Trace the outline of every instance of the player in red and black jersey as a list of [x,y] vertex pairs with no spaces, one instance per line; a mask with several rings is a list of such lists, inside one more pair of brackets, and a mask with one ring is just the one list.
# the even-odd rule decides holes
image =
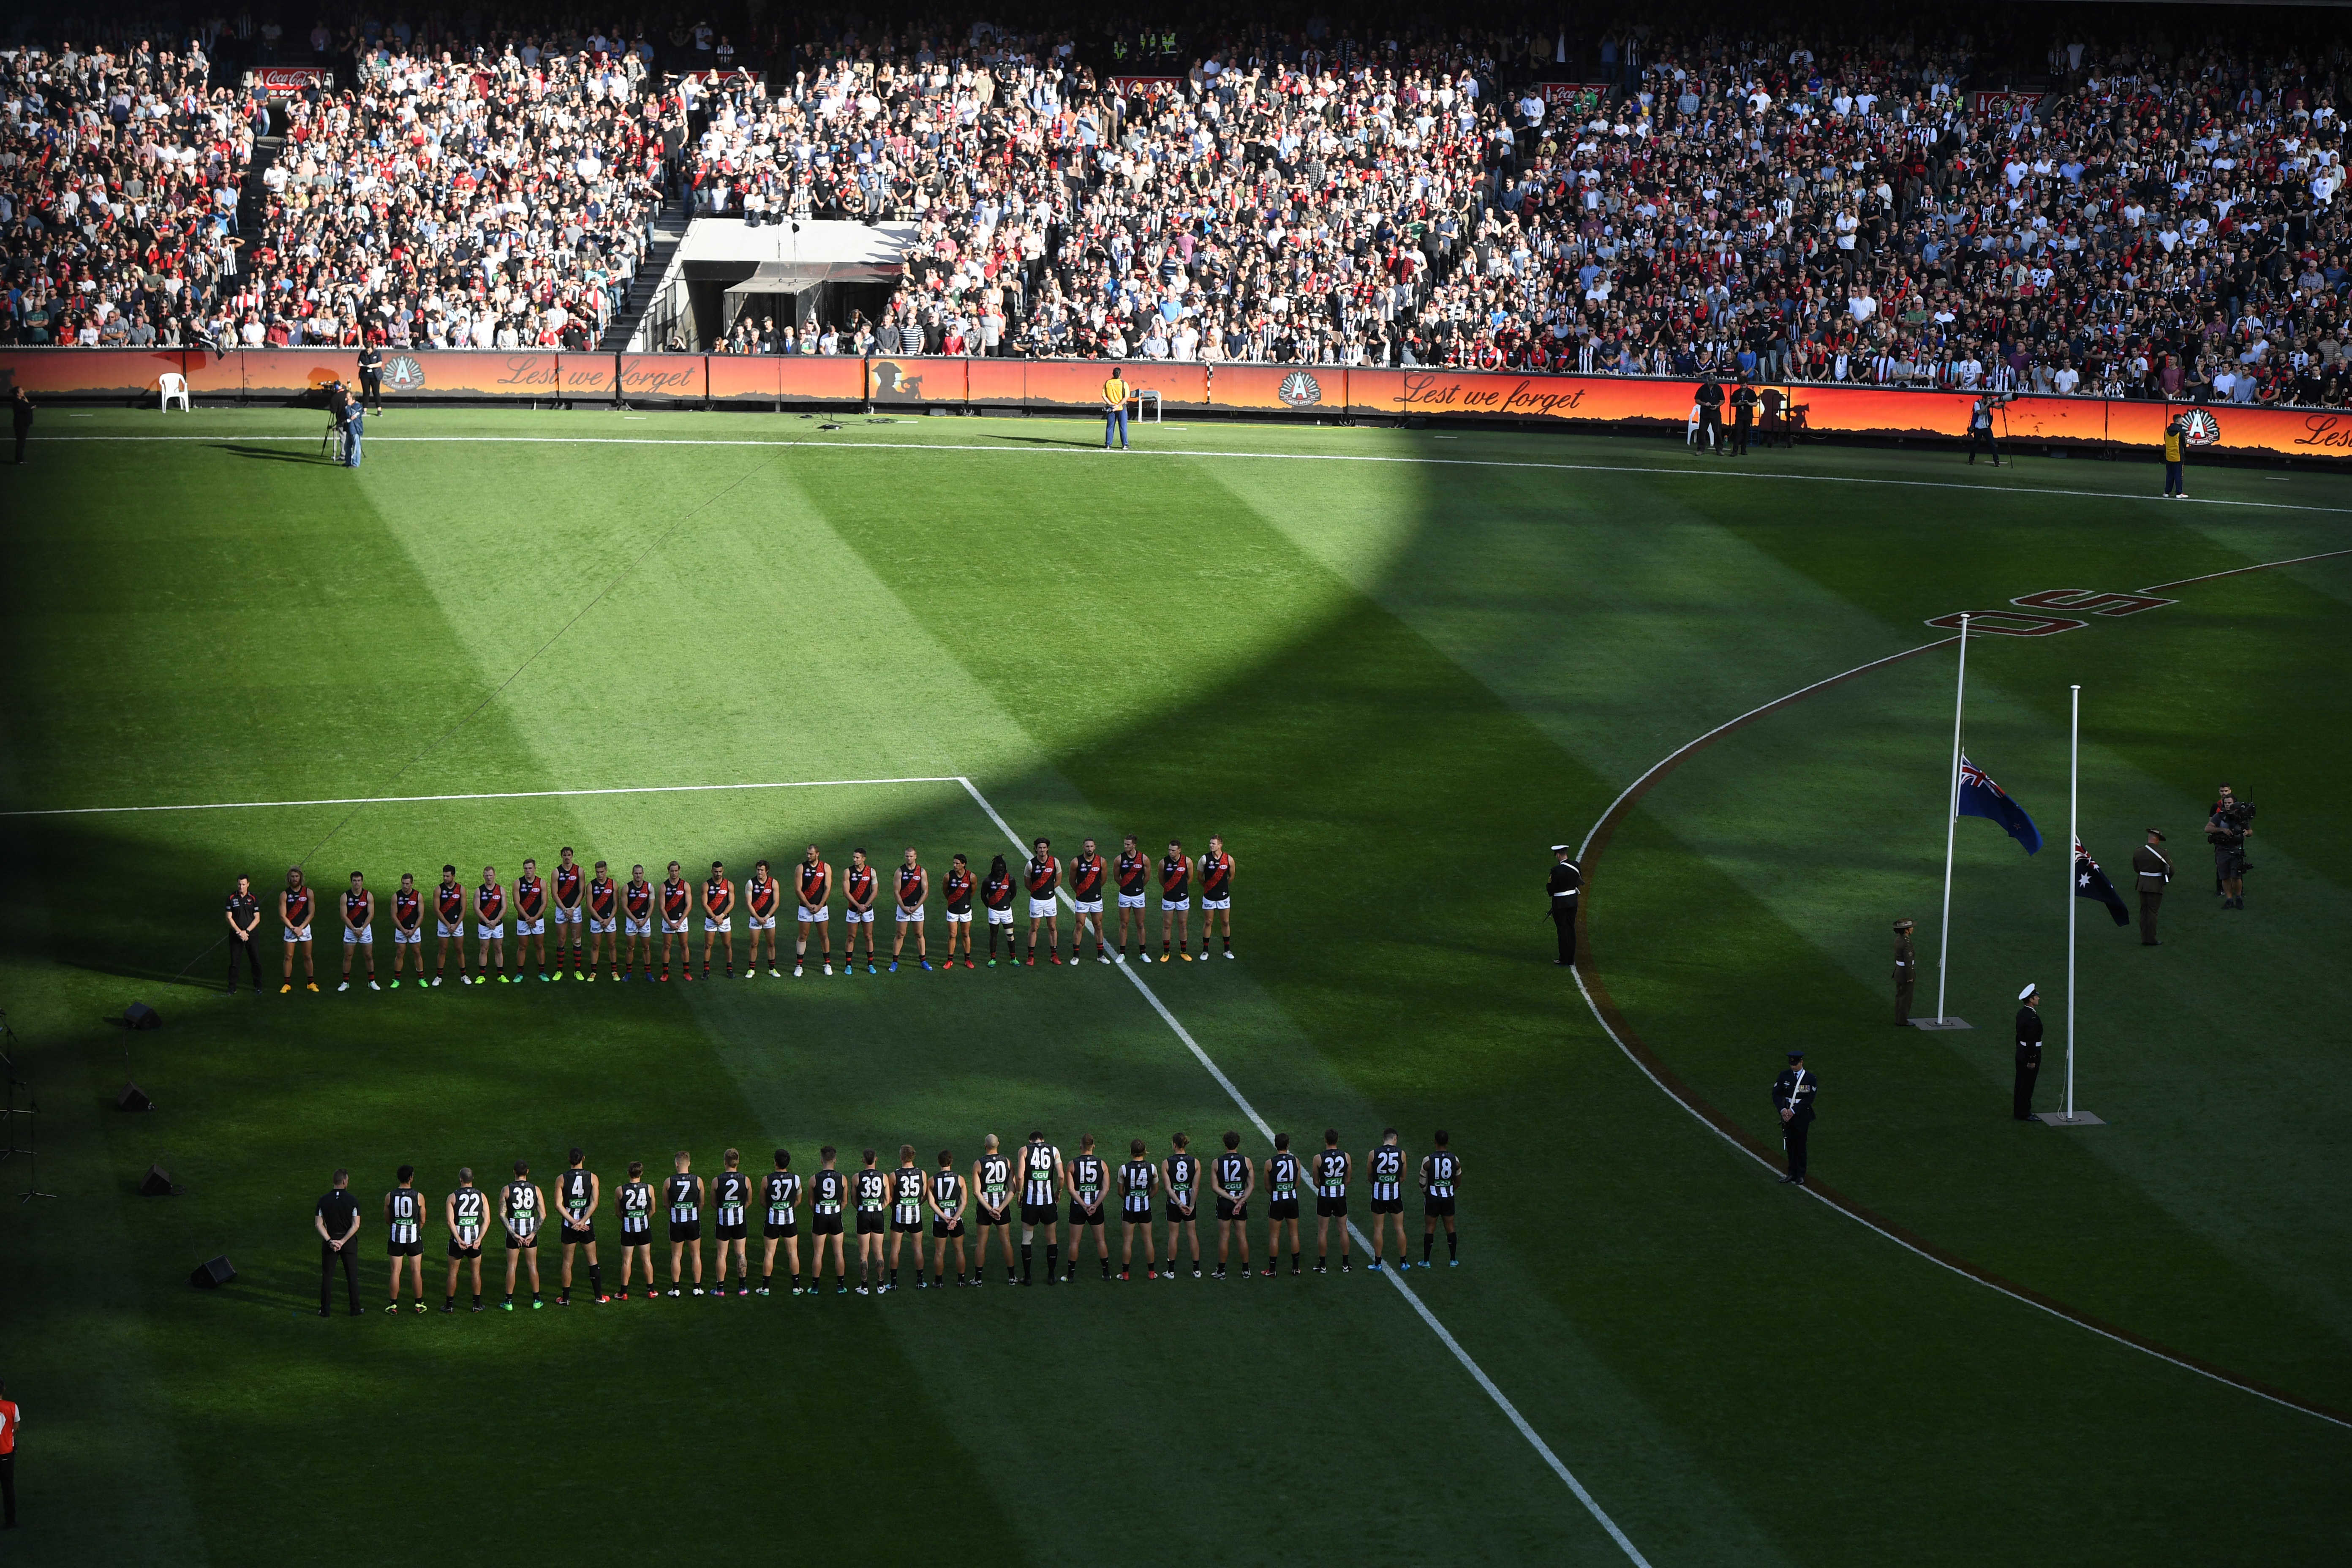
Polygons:
[[723,942],[726,951],[725,972],[727,977],[733,978],[732,948],[732,913],[736,894],[733,884],[726,876],[722,861],[714,860],[701,893],[704,914],[705,946],[703,959],[703,978],[709,977],[711,951],[714,942]]
[[861,926],[866,932],[868,974],[877,973],[874,946],[874,904],[878,886],[876,871],[866,859],[864,849],[855,849],[843,879],[845,900],[845,974],[855,973],[855,946]]
[[1002,855],[993,858],[990,871],[982,887],[982,902],[986,910],[991,941],[990,967],[997,966],[996,950],[999,929],[1003,929],[1006,946],[1006,963],[1017,962],[1017,946],[1013,926],[1015,883]]
[[918,941],[918,956],[923,970],[929,972],[933,968],[928,960],[925,902],[929,888],[928,871],[919,864],[916,848],[908,847],[897,877],[893,961],[889,971],[896,973],[908,928],[911,924]]
[[1180,840],[1171,839],[1160,868],[1162,918],[1162,963],[1171,961],[1171,927],[1175,927],[1174,952],[1189,963],[1189,917],[1193,861],[1185,855]]
[[415,948],[417,980],[420,985],[425,984],[422,947],[422,925],[423,900],[413,873],[403,873],[394,897],[394,948],[392,988],[400,988],[405,950],[412,946]]
[[946,965],[950,971],[955,961],[959,931],[967,969],[975,967],[971,953],[971,934],[975,882],[966,857],[959,854],[954,856],[944,883],[948,942]]
[[798,919],[794,978],[803,974],[811,925],[818,926],[824,963],[824,974],[831,975],[830,937],[832,868],[822,859],[818,846],[812,844],[806,847],[803,860],[797,868]]
[[445,865],[441,880],[434,895],[438,944],[433,985],[439,985],[449,957],[454,940],[462,984],[470,984],[464,946],[465,931],[466,892],[458,881],[454,865]]
[[[544,983],[555,978],[547,970],[545,933],[547,894],[545,884],[538,874],[535,858],[526,858],[514,889],[517,945],[516,983],[522,981],[527,955],[535,943],[541,980]],[[559,970],[561,958],[559,933]]]
[[574,859],[574,850],[569,846],[561,848],[559,863],[551,878],[555,933],[555,978],[560,980],[566,966],[570,967],[576,981],[591,977],[581,970],[584,961],[582,914],[583,871]]
[[1135,836],[1125,836],[1115,869],[1118,904],[1120,914],[1120,937],[1117,962],[1123,964],[1128,962],[1128,943],[1130,918],[1141,963],[1150,963],[1146,902],[1150,868],[1149,858],[1141,855]]
[[317,992],[311,942],[311,922],[315,910],[315,896],[306,884],[300,868],[289,868],[285,889],[278,899],[284,936],[284,963],[281,995],[292,992],[291,975],[296,947],[301,948],[307,989]]
[[375,908],[374,894],[366,888],[362,873],[355,871],[350,876],[350,886],[343,898],[343,954],[340,992],[350,989],[353,948],[360,949],[365,961],[367,981],[371,989],[382,989],[374,976],[373,919]]
[[1041,837],[1034,840],[1033,857],[1024,868],[1024,881],[1029,899],[1028,955],[1024,966],[1034,966],[1037,928],[1042,921],[1046,930],[1046,949],[1050,963],[1060,965],[1056,895],[1061,880],[1061,864],[1050,852],[1050,839]]
[[1208,957],[1210,939],[1223,916],[1223,952],[1227,959],[1234,958],[1231,942],[1231,887],[1235,863],[1232,856],[1225,852],[1221,837],[1212,836],[1207,851],[1198,863],[1202,884],[1201,896],[1203,917],[1202,958]]
[[1069,866],[1069,889],[1074,909],[1074,936],[1071,963],[1081,963],[1086,951],[1087,931],[1091,921],[1097,960],[1107,964],[1111,962],[1103,925],[1103,897],[1108,868],[1098,855],[1095,839],[1083,840],[1080,851]]
[[648,982],[653,978],[651,937],[656,897],[643,864],[633,865],[632,877],[624,892],[624,935],[627,943],[622,960],[621,980],[631,980],[632,965]]
[[663,937],[660,981],[666,984],[669,978],[670,955],[674,940],[680,948],[680,973],[683,980],[690,982],[692,959],[688,921],[692,901],[691,887],[683,877],[679,861],[668,862],[667,874],[659,890]]
[[780,977],[775,932],[781,897],[781,887],[772,877],[769,861],[760,860],[743,887],[751,946],[744,978],[753,978],[759,967],[762,933],[765,933],[770,977]]
[[494,954],[497,983],[509,984],[503,963],[504,920],[507,903],[507,890],[498,882],[494,867],[484,866],[482,879],[474,892],[475,914],[478,942],[476,966],[481,973],[480,984],[490,983]]
[[618,891],[605,861],[600,859],[594,864],[593,874],[587,883],[585,902],[586,919],[585,979],[593,984],[600,960],[608,964],[611,976],[616,982],[621,978],[618,930]]

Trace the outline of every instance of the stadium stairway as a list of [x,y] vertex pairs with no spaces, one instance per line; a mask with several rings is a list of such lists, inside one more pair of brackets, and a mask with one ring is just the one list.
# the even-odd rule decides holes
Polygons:
[[284,148],[286,138],[273,135],[256,139],[253,153],[238,202],[237,221],[239,234],[249,247],[264,228],[267,216],[268,195],[264,177]]
[[597,344],[600,352],[624,353],[656,298],[676,252],[688,231],[691,219],[682,211],[674,215],[667,212],[654,221],[655,241],[631,282],[625,306],[613,319]]

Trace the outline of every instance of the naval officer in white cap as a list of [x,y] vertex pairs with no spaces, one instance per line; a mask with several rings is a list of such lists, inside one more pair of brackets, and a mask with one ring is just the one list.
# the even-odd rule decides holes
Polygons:
[[2015,1069],[2012,1115],[2017,1121],[2033,1121],[2032,1100],[2042,1058],[2043,1026],[2038,1011],[2038,985],[2029,982],[2019,994],[2020,1007],[2016,1016]]

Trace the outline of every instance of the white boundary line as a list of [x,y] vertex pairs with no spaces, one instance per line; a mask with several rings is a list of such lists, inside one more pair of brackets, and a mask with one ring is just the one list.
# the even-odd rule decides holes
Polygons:
[[[1382,1274],[1626,1556],[1638,1568],[1651,1568],[1642,1552],[1429,1308],[1395,1271],[1383,1270]],[[1275,1135],[1268,1123],[1132,966],[1121,966],[1119,970],[1270,1145]],[[1025,853],[1030,848],[967,776],[956,779],[1017,849]],[[1346,1223],[1349,1233],[1368,1255],[1373,1247],[1351,1218]],[[1058,894],[1065,906],[1072,902],[1066,889]]]
[[856,785],[892,785],[964,783],[958,775],[936,776],[595,788],[370,797],[341,797],[309,800],[204,803],[180,805],[96,806],[0,812],[0,818],[116,814],[281,808],[422,803],[814,788]]
[[[2283,1407],[2352,1430],[2352,1422],[2293,1402],[2122,1336],[1935,1255],[1809,1187],[1801,1185],[1797,1191],[1942,1269],[2117,1344]],[[1772,710],[1789,704],[1822,688],[1958,640],[1955,637],[1925,644],[1864,664],[1801,688],[1743,713],[1669,753],[1629,784],[1602,813],[1580,842],[1576,858],[1581,863],[1595,836],[1628,796],[1716,737]],[[1769,1172],[1774,1169],[1769,1159],[1733,1138],[1662,1081],[1615,1031],[1594,1001],[1580,967],[1571,970],[1579,991],[1595,1020],[1627,1060],[1673,1102],[1738,1153]]]
[[[1958,490],[1990,496],[2032,495],[2150,503],[2163,498],[2147,493],[1885,478],[1619,464],[1591,464],[1369,454],[1312,453],[1150,447],[1132,449],[1131,456],[1378,464],[1590,473],[1648,474],[1669,478],[1708,478]],[[1009,446],[855,439],[830,443],[712,437],[478,436],[381,436],[368,437],[372,442],[399,444],[514,444],[791,447],[808,452],[853,450],[938,451],[1040,456],[1087,456],[1098,450],[1091,446]],[[314,437],[224,433],[208,436],[55,436],[36,439],[89,442],[173,442],[307,441]],[[2199,496],[2187,500],[2208,506],[2344,515],[2352,509]]]

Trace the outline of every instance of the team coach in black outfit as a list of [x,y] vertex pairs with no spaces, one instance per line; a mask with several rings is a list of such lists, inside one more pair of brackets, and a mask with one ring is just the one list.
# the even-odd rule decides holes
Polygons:
[[330,1316],[334,1269],[339,1258],[346,1279],[350,1315],[362,1316],[356,1276],[356,1237],[362,1223],[359,1207],[348,1190],[349,1170],[339,1169],[334,1174],[332,1189],[320,1200],[314,1212],[314,1226],[322,1241],[320,1316]]
[[1570,847],[1562,843],[1552,847],[1556,860],[1549,874],[1549,915],[1556,926],[1558,942],[1557,965],[1572,966],[1576,958],[1576,924],[1581,879],[1580,869],[1570,857]]
[[228,994],[234,995],[237,989],[239,956],[244,956],[249,970],[253,993],[257,996],[262,994],[263,983],[257,937],[260,916],[260,902],[252,892],[249,879],[241,875],[226,904],[225,914],[231,935],[228,980]]

